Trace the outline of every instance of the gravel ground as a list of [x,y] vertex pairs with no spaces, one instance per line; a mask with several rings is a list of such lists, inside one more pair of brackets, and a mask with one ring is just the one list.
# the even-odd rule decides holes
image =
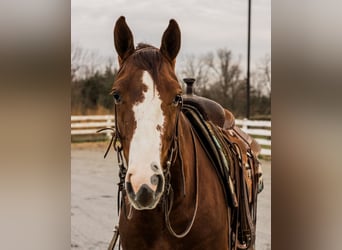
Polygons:
[[[94,250],[107,248],[112,236],[112,230],[118,219],[116,208],[116,198],[117,190],[116,183],[118,182],[115,156],[113,152],[109,153],[106,159],[103,159],[106,144],[102,143],[82,143],[80,144],[72,144],[71,151],[71,249]],[[265,187],[263,191],[259,196],[258,202],[257,235],[256,250],[267,250],[271,249],[271,166],[270,161],[263,161],[264,181]]]

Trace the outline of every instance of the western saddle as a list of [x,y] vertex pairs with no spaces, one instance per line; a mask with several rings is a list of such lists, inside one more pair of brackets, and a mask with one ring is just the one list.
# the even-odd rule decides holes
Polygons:
[[255,237],[257,194],[262,191],[263,187],[261,167],[257,157],[261,149],[260,145],[249,135],[235,125],[235,119],[232,113],[216,102],[207,98],[195,95],[193,91],[194,78],[185,78],[186,88],[186,93],[183,97],[183,107],[182,111],[190,122],[201,143],[204,147],[216,170],[226,196],[230,220],[229,237],[229,249],[246,249],[251,250],[255,249]]

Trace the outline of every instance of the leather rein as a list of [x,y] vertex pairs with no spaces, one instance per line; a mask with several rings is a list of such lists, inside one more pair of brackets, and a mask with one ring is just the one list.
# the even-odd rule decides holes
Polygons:
[[[183,190],[184,197],[185,195],[185,184],[183,160],[179,149],[178,130],[179,116],[182,111],[183,101],[181,95],[180,98],[172,104],[179,107],[176,116],[176,123],[174,132],[172,136],[172,140],[168,155],[168,158],[166,162],[166,166],[163,168],[163,172],[165,180],[165,186],[164,193],[160,200],[162,203],[164,214],[165,223],[168,230],[171,235],[177,238],[183,238],[189,233],[194,223],[197,213],[199,196],[198,191],[199,188],[198,173],[197,144],[196,146],[195,134],[192,127],[190,127],[194,153],[196,174],[195,178],[196,184],[196,195],[195,206],[192,219],[191,220],[184,231],[181,233],[176,233],[171,224],[170,216],[173,206],[174,194],[171,182],[171,168],[175,163],[178,156],[181,163]],[[117,107],[118,103],[116,100],[114,106],[115,120],[114,128],[104,128],[97,131],[97,132],[101,132],[105,130],[109,130],[113,131],[112,137],[103,158],[106,157],[112,144],[116,152],[119,169],[119,178],[117,200],[117,210],[119,216],[120,214],[122,206],[126,217],[129,221],[133,216],[132,205],[130,205],[130,210],[127,214],[125,200],[126,193],[125,186],[125,179],[128,167],[125,164],[125,160],[123,154],[123,147],[117,117]],[[108,249],[113,250],[119,235],[119,228],[117,224],[114,229],[114,234]]]

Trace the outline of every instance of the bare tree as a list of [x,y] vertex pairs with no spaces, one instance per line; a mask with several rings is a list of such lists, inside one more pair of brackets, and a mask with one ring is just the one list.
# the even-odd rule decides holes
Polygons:
[[182,72],[182,77],[193,77],[196,79],[195,90],[198,95],[202,95],[217,101],[227,108],[231,109],[232,111],[241,110],[241,106],[246,105],[241,103],[241,95],[244,90],[244,81],[242,78],[242,72],[240,68],[239,61],[235,64],[232,60],[232,52],[227,49],[218,49],[216,54],[208,53],[198,58],[192,55],[187,57],[185,67]]
[[186,57],[185,67],[184,68],[181,72],[181,77],[183,78],[188,77],[186,78],[191,77],[196,79],[195,85],[194,86],[196,94],[201,95],[203,95],[210,87],[210,83],[211,85],[213,75],[212,70],[211,64],[213,60],[213,55],[212,53],[208,53],[206,54],[201,56],[197,58],[193,55],[190,55]]
[[106,66],[103,62],[110,60],[101,56],[100,56],[98,52],[93,50],[85,49],[75,44],[72,44],[71,49],[71,72],[72,80],[76,78],[80,78],[89,77],[95,74],[96,71],[104,71]]
[[77,73],[78,72],[80,68],[80,64],[79,63],[83,55],[83,50],[81,47],[77,46],[74,44],[72,44],[71,47],[71,79],[72,81],[75,80]]
[[[187,57],[185,66],[182,72],[182,77],[192,77],[196,78],[195,89],[196,94],[207,97],[216,101],[233,112],[236,117],[245,117],[246,102],[246,80],[240,66],[240,58],[237,60],[233,60],[233,55],[231,51],[227,49],[218,49],[215,54],[209,53],[198,58],[192,55]],[[250,94],[251,96],[251,115],[256,118],[269,119],[271,112],[270,106],[271,82],[271,60],[269,56],[265,56],[257,65],[256,69],[251,75],[252,86]]]
[[232,63],[232,54],[230,50],[224,49],[218,49],[217,52],[218,61],[216,66],[214,62],[210,65],[216,74],[215,88],[217,89],[217,92],[221,94],[219,102],[228,108],[234,111],[238,105],[237,101],[240,94],[243,89],[243,81],[241,78],[241,71],[239,63]]
[[257,69],[255,73],[255,77],[256,87],[258,90],[260,96],[265,96],[269,97],[271,93],[271,59],[269,55],[265,55],[265,57],[261,59],[259,63],[257,65]]

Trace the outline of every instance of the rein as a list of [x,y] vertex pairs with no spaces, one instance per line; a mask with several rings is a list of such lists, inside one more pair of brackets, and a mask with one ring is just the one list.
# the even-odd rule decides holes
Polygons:
[[[124,202],[125,190],[125,179],[127,171],[127,166],[125,166],[124,158],[122,153],[123,149],[120,133],[117,120],[117,103],[115,103],[114,108],[115,122],[114,129],[112,128],[104,128],[97,131],[97,132],[101,132],[106,130],[110,130],[113,131],[113,134],[104,156],[105,159],[110,149],[110,148],[112,144],[114,149],[117,153],[117,159],[119,167],[119,178],[118,189],[117,202],[118,216],[120,212],[120,200],[121,200],[122,204]],[[122,198],[120,199],[120,194],[122,194]],[[125,217],[129,218],[131,216],[129,215]]]
[[[199,189],[198,172],[198,166],[197,151],[196,142],[195,142],[193,129],[191,127],[191,136],[193,143],[194,147],[195,167],[196,172],[195,176],[196,184],[196,198],[194,211],[193,216],[190,223],[189,223],[184,231],[185,232],[179,233],[179,234],[175,232],[171,225],[170,218],[170,214],[172,209],[174,196],[173,189],[170,183],[171,175],[169,171],[171,164],[168,164],[168,166],[166,176],[168,181],[167,192],[164,193],[164,202],[163,200],[164,210],[165,222],[170,234],[177,238],[182,238],[186,236],[190,231],[196,218],[198,206],[198,198],[199,194],[198,189]],[[183,164],[181,164],[182,166],[182,171],[183,169]],[[172,155],[172,151],[171,151],[171,157]]]
[[[176,117],[176,123],[174,132],[172,138],[171,146],[169,150],[169,156],[166,162],[166,166],[163,170],[165,181],[165,188],[164,193],[161,199],[164,212],[164,217],[166,226],[170,234],[177,238],[183,238],[189,233],[194,223],[197,213],[199,196],[198,191],[199,187],[198,176],[198,170],[197,147],[194,132],[192,127],[190,127],[191,131],[191,136],[194,148],[195,165],[196,177],[195,175],[196,189],[196,197],[194,213],[190,222],[182,233],[176,233],[171,224],[170,216],[173,206],[174,194],[171,182],[171,166],[173,166],[178,156],[181,162],[181,168],[183,189],[183,193],[185,197],[185,181],[183,161],[181,154],[179,150],[178,129],[179,117],[182,110],[183,100],[181,96],[180,96],[179,100],[173,104],[179,107]],[[117,154],[117,159],[119,167],[119,177],[117,201],[118,216],[120,213],[120,208],[124,208],[125,217],[129,220],[132,218],[132,205],[130,205],[130,210],[128,214],[126,210],[125,201],[126,192],[125,187],[125,179],[128,167],[125,164],[123,153],[123,149],[120,132],[117,119],[117,102],[115,102],[114,107],[115,123],[113,128],[104,128],[97,131],[100,132],[107,130],[113,131],[112,137],[104,155],[104,159],[106,157],[112,145]],[[119,228],[117,224],[114,229],[114,234],[108,249],[113,250],[119,236]]]

